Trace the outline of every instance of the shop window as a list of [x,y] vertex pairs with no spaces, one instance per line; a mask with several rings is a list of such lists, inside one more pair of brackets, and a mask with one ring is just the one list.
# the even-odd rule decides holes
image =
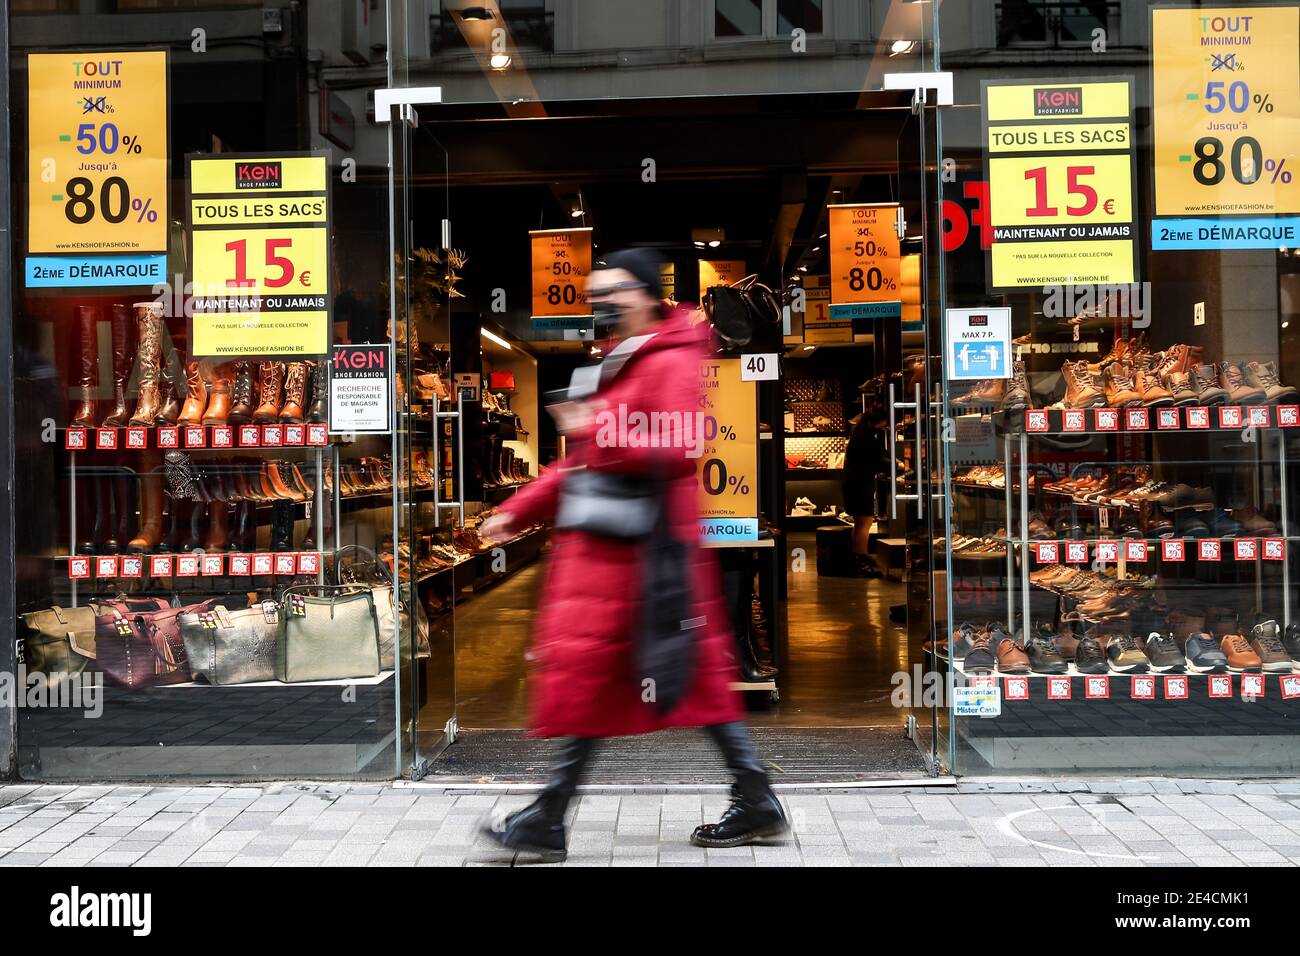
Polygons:
[[1095,2],[1060,2],[1056,0],[1000,0],[995,9],[998,47],[1042,46],[1047,47],[1068,47],[1091,44],[1094,30],[1103,29],[1110,38],[1117,35],[1121,3],[1102,0]]
[[11,13],[18,14],[65,13],[77,12],[78,7],[77,0],[12,0],[11,7]]
[[797,28],[811,35],[824,33],[825,0],[714,0],[713,35],[715,39],[750,38],[788,36]]

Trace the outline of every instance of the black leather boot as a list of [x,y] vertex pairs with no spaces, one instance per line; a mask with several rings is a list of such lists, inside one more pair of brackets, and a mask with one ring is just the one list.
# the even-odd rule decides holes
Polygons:
[[571,738],[563,745],[545,789],[532,804],[501,819],[491,821],[482,827],[481,832],[498,845],[508,849],[540,854],[542,862],[562,862],[567,855],[564,815],[568,804],[575,792],[595,743],[594,738]]
[[691,836],[691,844],[707,847],[732,847],[785,835],[789,830],[783,809],[771,787],[745,724],[736,720],[730,723],[709,726],[705,728],[714,742],[722,751],[728,766],[735,776],[732,792],[732,802],[717,823],[698,826]]
[[273,502],[272,509],[271,536],[271,552],[285,552],[293,550],[294,512],[294,502],[283,500]]
[[326,423],[328,416],[328,394],[329,364],[323,359],[314,363],[311,376],[311,402],[307,410],[307,421],[313,423]]

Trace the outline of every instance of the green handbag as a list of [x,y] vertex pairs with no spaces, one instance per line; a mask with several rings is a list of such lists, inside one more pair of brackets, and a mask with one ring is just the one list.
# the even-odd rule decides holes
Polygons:
[[94,669],[96,654],[95,616],[100,612],[95,604],[74,608],[55,607],[20,615],[24,625],[23,642],[23,661],[28,673],[40,672],[45,675],[52,691],[59,689],[66,677]]
[[373,677],[380,673],[379,628],[374,601],[369,588],[354,586],[301,585],[288,588],[283,592],[276,650],[276,676],[281,681],[291,683]]

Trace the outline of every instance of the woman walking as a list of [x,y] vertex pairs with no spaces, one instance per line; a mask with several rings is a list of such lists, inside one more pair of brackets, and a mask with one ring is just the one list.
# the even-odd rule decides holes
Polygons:
[[[534,641],[533,728],[535,735],[566,738],[545,789],[531,805],[485,828],[489,836],[504,847],[541,853],[546,860],[565,858],[564,813],[599,738],[702,725],[720,750],[734,778],[733,801],[718,823],[697,827],[691,841],[699,846],[730,847],[785,833],[787,824],[742,717],[742,703],[729,684],[739,676],[733,641],[721,596],[715,556],[697,546],[695,459],[688,452],[700,447],[691,425],[698,419],[700,364],[704,358],[708,326],[694,322],[691,310],[666,306],[661,297],[659,257],[642,249],[609,254],[590,277],[589,290],[599,338],[604,329],[620,344],[607,352],[590,395],[576,396],[579,374],[567,402],[551,407],[559,429],[566,437],[567,457],[504,505],[480,530],[485,537],[501,541],[532,522],[554,523],[567,480],[569,512],[584,510],[582,500],[572,501],[582,477],[581,488],[648,482],[661,490],[665,531],[681,554],[687,606],[673,609],[690,636],[677,664],[688,669],[680,698],[666,709],[654,681],[646,679],[640,647],[647,615],[669,600],[646,581],[651,566],[645,541],[585,531],[581,521],[561,521],[554,534],[554,552],[543,584]],[[677,442],[651,442],[639,439],[635,422],[678,423]],[[599,513],[610,501],[586,501]]]

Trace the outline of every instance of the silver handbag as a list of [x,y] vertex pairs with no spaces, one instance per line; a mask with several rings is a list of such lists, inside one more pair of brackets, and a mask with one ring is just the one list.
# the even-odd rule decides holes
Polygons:
[[279,606],[273,601],[266,601],[246,609],[231,611],[220,605],[202,613],[181,613],[178,622],[192,675],[214,685],[228,685],[275,680],[276,653],[279,624]]
[[663,484],[655,479],[576,468],[563,472],[554,528],[560,531],[579,531],[599,536],[618,539],[646,539],[653,530],[660,511]]
[[[279,680],[289,683],[371,677],[377,676],[380,670],[379,629],[374,600],[370,588],[354,586],[303,585],[286,588],[281,604],[276,659],[276,675]],[[310,591],[328,592],[322,596],[306,593]]]

